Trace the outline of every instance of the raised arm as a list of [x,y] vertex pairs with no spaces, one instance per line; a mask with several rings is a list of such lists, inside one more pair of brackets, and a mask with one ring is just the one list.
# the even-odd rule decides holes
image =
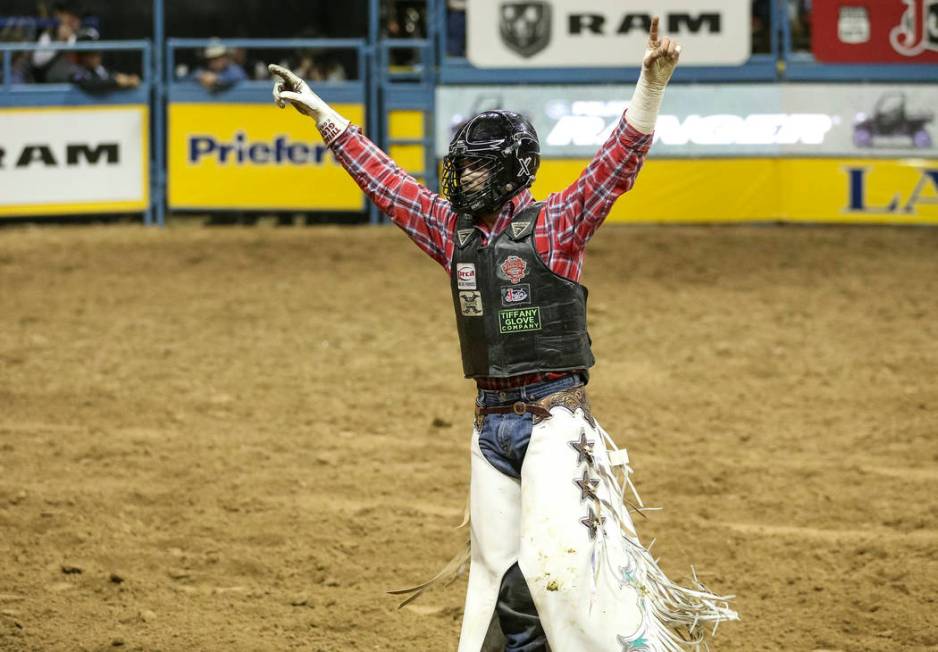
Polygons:
[[448,270],[452,247],[452,236],[457,216],[448,202],[401,169],[378,147],[312,91],[306,83],[288,69],[270,64],[269,69],[275,80],[273,94],[276,103],[283,109],[288,102],[301,113],[314,119],[325,142],[332,150],[336,159],[349,173],[370,199],[424,251]]
[[643,59],[641,73],[628,108],[592,160],[576,180],[562,192],[551,196],[548,201],[548,228],[557,229],[564,237],[557,238],[572,251],[581,250],[608,214],[617,198],[632,188],[652,142],[652,135],[665,88],[678,62],[682,47],[668,37],[659,40],[659,21],[656,16],[652,21],[648,44]]

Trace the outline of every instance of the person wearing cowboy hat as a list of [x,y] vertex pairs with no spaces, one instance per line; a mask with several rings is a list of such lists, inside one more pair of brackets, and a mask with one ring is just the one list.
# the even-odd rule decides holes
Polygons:
[[219,92],[230,88],[248,78],[244,69],[232,59],[231,52],[226,46],[214,38],[204,50],[205,67],[197,70],[194,75],[195,79],[207,90],[211,92]]

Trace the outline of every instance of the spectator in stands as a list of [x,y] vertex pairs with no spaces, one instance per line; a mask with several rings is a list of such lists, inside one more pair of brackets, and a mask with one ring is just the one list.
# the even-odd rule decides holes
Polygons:
[[[392,3],[387,9],[387,18],[384,31],[385,37],[389,39],[419,39],[425,37],[425,6],[418,7],[408,2]],[[407,48],[393,48],[389,55],[391,67],[413,67],[417,62],[417,55],[415,51]]]
[[307,80],[323,82],[324,81],[345,81],[347,77],[345,70],[336,58],[319,50],[305,50],[299,53],[299,61],[295,70],[296,74]]
[[204,51],[205,67],[195,71],[194,78],[207,90],[211,92],[218,92],[229,89],[238,83],[248,78],[244,69],[232,59],[232,54],[230,50],[219,42],[209,44]]
[[[0,32],[0,42],[7,43],[24,43],[32,41],[35,36],[35,30],[26,19],[17,20],[8,20]],[[30,52],[12,52],[11,57],[11,83],[18,84],[31,83],[33,79]],[[4,81],[1,67],[0,69],[0,82]]]
[[[136,88],[141,83],[138,75],[111,72],[103,66],[103,58],[100,51],[77,51],[64,53],[63,61],[68,61],[68,68],[60,67],[51,71],[47,79],[50,83],[63,82],[70,82],[91,93],[104,93],[124,89]],[[95,42],[101,39],[98,32],[95,28],[86,27],[79,30],[76,39],[77,43]],[[59,74],[60,68],[64,78],[53,77],[53,73]]]
[[466,53],[466,0],[447,0],[447,22],[446,45],[446,55],[454,57],[465,57]]
[[[349,76],[339,56],[334,51],[328,52],[318,48],[303,48],[296,51],[286,62],[298,75],[307,80],[320,82],[327,81],[346,81]],[[315,27],[307,27],[296,34],[296,38],[303,39],[315,39],[324,38],[321,32]],[[269,74],[265,68],[264,72],[269,79]]]
[[752,0],[751,22],[752,32],[752,54],[759,54],[769,53],[771,49],[771,29],[772,25],[771,14],[771,4],[770,0]]
[[793,50],[811,52],[811,12],[812,0],[788,0],[788,12],[791,29],[792,46]]
[[[72,0],[62,0],[53,4],[52,13],[56,21],[55,27],[44,31],[38,38],[37,43],[41,45],[52,43],[74,43],[82,21],[82,13],[80,7]],[[69,69],[69,64],[61,51],[51,50],[35,50],[32,55],[33,76],[38,82],[47,81],[50,75],[57,78],[62,78]]]

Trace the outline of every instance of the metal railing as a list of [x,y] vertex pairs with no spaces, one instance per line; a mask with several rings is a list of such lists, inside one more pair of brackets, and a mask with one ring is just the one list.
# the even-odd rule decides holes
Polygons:
[[[231,48],[277,51],[312,49],[355,52],[354,80],[314,82],[315,91],[329,102],[356,102],[366,106],[366,132],[383,146],[422,145],[426,152],[424,169],[413,173],[434,188],[436,181],[436,162],[432,140],[436,87],[447,84],[590,83],[626,82],[638,78],[639,67],[559,69],[478,69],[464,58],[447,56],[446,0],[426,0],[427,38],[393,40],[380,36],[380,0],[369,0],[369,17],[366,38],[354,39],[165,39],[164,0],[153,0],[153,39],[41,44],[32,42],[0,43],[0,68],[4,77],[0,89],[0,107],[64,106],[102,104],[148,104],[151,118],[150,206],[143,217],[146,224],[164,224],[166,208],[166,105],[171,102],[219,101],[230,102],[270,102],[270,82],[250,79],[225,92],[211,94],[192,80],[174,78],[174,70],[180,51],[218,44]],[[795,52],[784,0],[770,0],[769,53],[753,54],[743,66],[695,67],[678,68],[674,82],[831,81],[905,81],[938,82],[938,67],[917,64],[831,65],[816,62],[810,53]],[[102,95],[90,95],[69,84],[18,84],[12,82],[14,53],[40,51],[88,52],[140,51],[142,76],[139,87]],[[397,109],[423,111],[425,121],[423,138],[390,138],[387,115]],[[404,50],[416,55],[406,66],[391,66],[393,53]],[[381,220],[373,206],[368,206],[373,223]]]
[[16,52],[50,51],[63,52],[97,52],[120,51],[140,51],[142,55],[142,68],[141,83],[148,83],[150,79],[150,72],[152,68],[152,48],[150,40],[116,40],[114,41],[103,41],[67,43],[59,43],[55,42],[46,44],[18,42],[12,43],[0,43],[0,53],[2,53],[3,88],[4,92],[30,92],[57,91],[62,89],[50,84],[12,84],[12,54]]

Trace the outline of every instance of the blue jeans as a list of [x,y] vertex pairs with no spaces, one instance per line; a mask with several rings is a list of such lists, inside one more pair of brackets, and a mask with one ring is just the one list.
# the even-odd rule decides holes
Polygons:
[[[506,573],[502,580],[495,612],[506,641],[505,652],[542,652],[548,650],[546,635],[541,625],[531,594],[517,562]],[[479,435],[479,445],[483,455],[496,469],[513,478],[520,479],[522,466],[533,428],[532,414],[527,413],[520,415],[510,413],[486,415]],[[584,384],[583,378],[576,374],[558,380],[545,382],[510,390],[478,390],[477,404],[486,407],[512,404],[518,401],[530,402],[538,400],[556,392]]]
[[[513,478],[520,479],[521,469],[533,427],[532,417],[530,413],[519,414],[486,414],[479,438],[479,446],[484,456],[496,469]],[[582,377],[576,374],[563,378],[503,391],[478,389],[477,405],[488,407],[513,404],[518,401],[533,402],[554,393],[584,384]]]

